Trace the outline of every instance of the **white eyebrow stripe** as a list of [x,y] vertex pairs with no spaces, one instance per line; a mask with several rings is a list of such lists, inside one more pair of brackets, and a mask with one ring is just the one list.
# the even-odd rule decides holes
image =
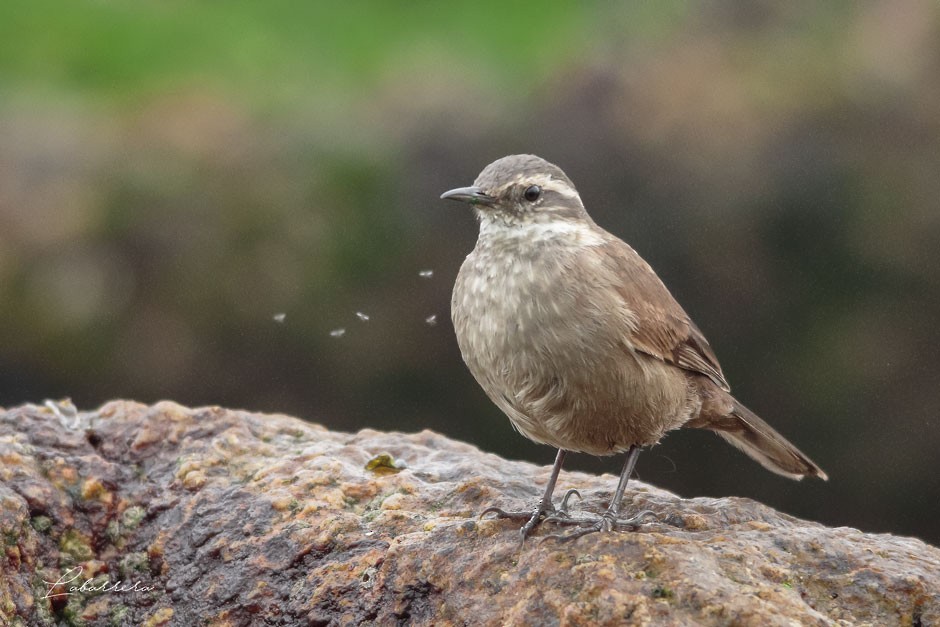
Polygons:
[[551,191],[568,198],[579,198],[579,195],[576,190],[564,182],[554,179],[549,179],[547,183],[540,184],[543,190]]
[[546,189],[567,198],[579,198],[578,191],[569,185],[564,181],[552,178],[551,174],[538,174],[534,175],[528,174],[517,174],[509,184],[504,186],[503,189],[523,183],[531,185],[537,185],[543,189]]
[[511,181],[500,188],[499,193],[515,185],[524,184],[540,186],[544,190],[551,191],[567,198],[580,198],[578,192],[571,186],[563,180],[553,178],[548,174],[517,174]]

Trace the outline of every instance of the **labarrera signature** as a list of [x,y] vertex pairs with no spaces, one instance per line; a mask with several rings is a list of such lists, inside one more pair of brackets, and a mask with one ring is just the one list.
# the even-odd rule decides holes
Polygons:
[[[83,572],[82,565],[68,569],[56,582],[43,581],[48,587],[44,599],[54,598],[73,594],[94,592],[105,593],[149,592],[154,590],[156,586],[147,586],[138,581],[132,583],[120,581],[112,582],[108,579],[96,582],[92,579],[84,579],[80,585],[70,585],[81,577]],[[68,586],[65,591],[54,592],[58,586]]]

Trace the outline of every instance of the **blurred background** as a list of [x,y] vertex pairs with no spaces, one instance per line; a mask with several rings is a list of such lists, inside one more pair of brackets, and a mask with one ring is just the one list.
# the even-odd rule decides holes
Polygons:
[[[85,410],[113,398],[230,406],[294,414],[334,429],[435,430],[511,458],[551,464],[555,451],[525,441],[482,393],[461,362],[449,317],[449,296],[458,267],[475,242],[477,225],[467,208],[437,199],[448,188],[470,184],[485,164],[508,153],[533,152],[558,164],[574,179],[595,221],[631,243],[652,265],[709,338],[737,395],[822,465],[832,481],[795,483],[770,474],[708,432],[676,432],[639,458],[639,477],[685,496],[749,496],[801,517],[873,531],[913,535],[940,545],[940,329],[940,10],[934,0],[807,2],[507,3],[488,0],[329,3],[84,0],[12,0],[0,4],[0,406],[68,397]],[[622,459],[576,455],[566,467],[617,473]]]

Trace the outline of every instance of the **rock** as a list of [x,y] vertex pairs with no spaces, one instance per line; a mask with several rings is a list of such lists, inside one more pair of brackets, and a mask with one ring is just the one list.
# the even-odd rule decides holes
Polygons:
[[[940,625],[940,551],[916,539],[863,533],[799,520],[744,498],[685,499],[636,481],[627,492],[635,507],[654,511],[659,519],[634,532],[592,534],[568,543],[545,538],[553,529],[547,523],[520,549],[516,523],[476,518],[484,507],[530,508],[539,496],[550,468],[508,461],[434,433],[335,432],[291,417],[211,408],[189,409],[166,401],[151,406],[117,400],[93,412],[75,412],[65,403],[0,410],[0,525],[4,550],[0,580],[0,622],[4,625],[352,625],[357,624],[726,625]],[[577,486],[586,512],[602,511],[616,484],[615,477],[563,472],[558,491]]]

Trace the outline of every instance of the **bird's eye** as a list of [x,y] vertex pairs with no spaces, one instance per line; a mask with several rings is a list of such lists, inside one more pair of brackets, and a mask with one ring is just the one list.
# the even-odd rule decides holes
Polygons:
[[535,202],[540,198],[542,189],[537,185],[532,185],[527,188],[524,192],[524,197],[527,201],[531,202]]

